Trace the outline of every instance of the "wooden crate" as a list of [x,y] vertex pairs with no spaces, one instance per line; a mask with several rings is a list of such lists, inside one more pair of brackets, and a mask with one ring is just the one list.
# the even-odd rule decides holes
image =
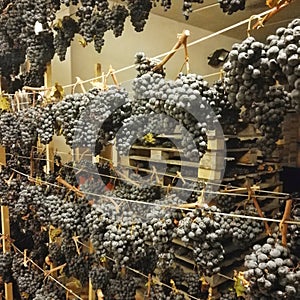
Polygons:
[[220,170],[224,169],[225,165],[225,158],[224,153],[217,151],[209,151],[211,152],[206,152],[200,161],[200,167],[205,169],[209,169]]
[[237,163],[244,164],[248,165],[246,164],[253,165],[257,163],[257,161],[258,153],[256,149],[250,149],[250,150],[240,157],[237,161]]
[[120,159],[119,160],[121,165],[126,166],[130,166],[130,160],[129,156],[120,156]]
[[225,140],[224,136],[220,135],[214,131],[213,132],[212,130],[207,132],[207,149],[210,150],[224,150],[225,146]]
[[246,137],[244,138],[251,137],[251,138],[258,137],[260,134],[260,132],[255,128],[253,124],[249,124],[246,128],[240,131],[237,136],[241,138]]
[[170,158],[170,157],[169,153],[164,151],[153,149],[150,150],[150,155],[151,159],[158,160],[165,160]]
[[204,169],[206,168],[199,167],[198,172],[198,177],[199,179],[210,180],[221,180],[223,175],[224,170]]

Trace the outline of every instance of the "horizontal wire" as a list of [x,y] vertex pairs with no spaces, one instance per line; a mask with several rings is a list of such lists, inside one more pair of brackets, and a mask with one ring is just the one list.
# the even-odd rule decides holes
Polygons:
[[[146,205],[155,207],[166,208],[185,211],[194,211],[194,209],[186,208],[174,205],[169,205],[154,203],[147,202],[143,201],[139,201],[128,199],[110,196],[95,194],[97,193],[88,192],[84,192],[85,195],[89,195],[95,197],[116,200],[123,202],[133,203],[141,205]],[[246,215],[236,214],[217,212],[210,212],[210,214],[214,214],[219,215],[230,217],[245,218],[247,218],[255,220],[267,221],[280,223],[283,221],[281,220],[276,219],[261,217],[257,217]],[[13,168],[9,168],[13,171],[29,179],[36,180],[33,178],[29,175],[19,171]],[[40,180],[38,181],[43,184],[60,188],[65,188],[65,187],[50,183],[46,181]],[[300,221],[292,220],[287,220],[282,223],[300,225]],[[201,205],[200,207],[196,207],[201,209]]]
[[[200,190],[201,189],[192,188],[178,187],[174,186],[170,189],[175,189],[185,191],[196,192],[200,193],[204,191],[205,195],[209,194],[222,195],[242,197],[248,198],[248,194],[230,193],[230,189],[228,192],[214,191],[209,191],[205,190],[209,185],[216,186],[221,186],[221,184],[207,182],[205,181],[197,181],[197,179],[193,180],[192,178],[187,178],[189,179],[184,178],[184,180],[190,181],[194,183],[205,184],[205,188]],[[79,168],[65,164],[63,167],[96,175],[103,177],[129,182],[129,183],[134,180],[128,180],[128,179],[101,173],[97,173],[83,168]],[[264,192],[273,195],[259,195],[255,194],[256,198],[271,199],[275,198],[284,200],[290,194],[261,190],[257,189],[256,192]],[[156,174],[180,179],[177,175],[173,175],[165,174],[160,172],[156,172]],[[55,161],[43,158],[32,158],[35,160],[40,160],[53,162]],[[18,157],[27,159],[31,159],[30,157],[22,156],[18,155]],[[154,174],[153,171],[149,170],[148,174]],[[157,184],[154,186],[162,187],[161,185]],[[278,194],[286,197],[282,197],[276,196]],[[128,166],[123,165],[121,166],[129,168]],[[16,157],[12,154],[8,153],[7,154]],[[135,181],[135,183],[139,184],[139,182]],[[239,187],[232,187],[233,188],[241,188]],[[143,172],[147,172],[144,169]],[[228,187],[225,184],[224,187]]]
[[[184,180],[189,181],[196,183],[200,183],[207,184],[214,186],[220,186],[226,188],[230,185],[231,188],[236,189],[241,188],[240,186],[236,186],[229,184],[216,183],[212,182],[208,182],[204,180],[201,180],[189,178],[185,178],[183,177]],[[290,196],[290,194],[289,193],[279,192],[264,190],[257,190],[257,192],[267,193],[269,194],[286,196]],[[160,172],[155,172],[159,175],[173,177],[177,179],[178,175],[174,175],[162,173]],[[105,160],[111,163],[113,163],[114,162],[110,159],[105,158],[100,156],[99,158],[102,160]],[[132,167],[123,164],[119,164],[119,165],[128,169],[132,169]],[[60,152],[55,152],[58,153],[71,155],[71,153],[62,151],[58,151]],[[153,174],[153,171],[149,170],[145,171],[143,168],[142,172],[147,172],[145,173]],[[257,197],[261,197],[264,198],[265,196],[256,195]],[[240,196],[244,196],[244,194],[240,194]],[[137,171],[140,168],[136,167]],[[233,195],[237,195],[236,193]],[[281,199],[285,199],[284,197]],[[268,173],[271,174],[273,173]]]
[[212,8],[221,5],[218,3],[214,3],[216,4],[212,4],[198,8],[199,9],[192,10],[193,13],[199,12],[204,10]]

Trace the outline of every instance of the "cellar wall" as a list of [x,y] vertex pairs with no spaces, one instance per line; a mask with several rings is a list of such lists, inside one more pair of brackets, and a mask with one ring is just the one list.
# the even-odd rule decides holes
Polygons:
[[[62,84],[66,84],[68,80],[75,83],[77,75],[83,80],[94,77],[94,64],[101,63],[102,67],[102,71],[106,72],[111,64],[115,70],[134,64],[134,55],[139,51],[143,52],[149,57],[154,57],[170,50],[177,40],[177,34],[186,29],[190,31],[191,35],[188,39],[188,43],[203,37],[207,36],[212,33],[187,24],[183,22],[177,22],[161,16],[150,14],[150,17],[142,33],[135,32],[129,20],[126,21],[124,32],[121,37],[115,38],[110,30],[105,36],[105,46],[100,54],[95,51],[92,43],[85,48],[81,46],[77,36],[72,44],[71,51],[68,49],[68,56],[66,62],[58,64],[57,58],[52,62],[53,74],[53,80],[58,81]],[[217,72],[220,69],[209,67],[207,57],[217,49],[222,48],[230,50],[233,43],[238,42],[237,40],[223,35],[220,35],[190,47],[189,48],[190,66],[191,72],[205,75]],[[179,72],[181,67],[184,62],[184,51],[181,49],[166,65],[168,78],[174,79]],[[125,82],[135,77],[136,73],[133,67],[131,69],[118,73],[117,76],[119,82]],[[209,81],[218,79],[218,75],[206,79]],[[85,88],[89,88],[92,86],[88,83]],[[124,85],[130,87],[130,83]],[[69,72],[71,72],[71,81]]]

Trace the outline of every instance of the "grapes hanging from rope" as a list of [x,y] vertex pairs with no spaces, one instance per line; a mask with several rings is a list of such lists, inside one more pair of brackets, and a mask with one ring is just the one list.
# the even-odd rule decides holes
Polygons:
[[300,18],[294,20],[288,24],[287,28],[281,27],[277,29],[275,34],[271,35],[267,38],[266,53],[269,60],[269,67],[273,72],[276,79],[281,83],[287,85],[287,89],[291,94],[292,99],[294,103],[293,104],[298,110],[300,106],[300,61],[298,51],[300,44],[299,33],[300,27]]
[[249,287],[248,292],[252,299],[258,299],[271,298],[274,299],[295,299],[295,295],[299,295],[299,286],[297,278],[299,278],[300,272],[295,267],[299,262],[295,256],[291,255],[289,250],[274,241],[276,240],[270,237],[264,245],[253,245],[253,252],[245,257],[245,266],[247,269],[245,272],[245,277],[249,282]]
[[229,15],[233,14],[233,13],[238,11],[240,10],[244,10],[245,8],[246,0],[218,0],[220,7],[223,11],[223,12],[228,14]]
[[65,16],[54,28],[56,32],[56,34],[53,41],[54,45],[55,51],[61,61],[65,60],[68,47],[70,47],[72,41],[75,35],[75,34],[79,32],[79,28],[78,24],[73,18]]

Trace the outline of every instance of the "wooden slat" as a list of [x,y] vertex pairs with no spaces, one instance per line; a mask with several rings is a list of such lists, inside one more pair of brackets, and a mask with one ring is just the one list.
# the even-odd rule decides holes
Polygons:
[[152,147],[136,145],[132,145],[131,148],[134,149],[149,150],[153,150],[169,152],[178,152],[183,153],[183,150],[181,149],[172,148],[156,147]]

